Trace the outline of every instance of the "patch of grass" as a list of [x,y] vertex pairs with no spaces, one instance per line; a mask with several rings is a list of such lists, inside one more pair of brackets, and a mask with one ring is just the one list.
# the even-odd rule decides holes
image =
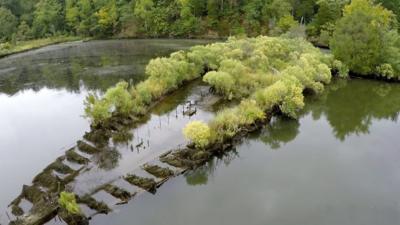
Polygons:
[[79,37],[63,36],[54,36],[56,37],[52,37],[40,39],[24,41],[18,41],[18,42],[14,44],[8,43],[9,42],[0,44],[0,58],[5,56],[22,52],[35,49],[46,46],[59,43],[75,41],[77,41],[83,39]]

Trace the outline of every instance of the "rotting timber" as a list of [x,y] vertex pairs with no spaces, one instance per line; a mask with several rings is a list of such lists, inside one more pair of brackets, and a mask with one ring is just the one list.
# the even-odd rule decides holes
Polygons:
[[[125,204],[135,196],[146,191],[153,193],[167,180],[186,171],[202,165],[213,157],[222,154],[230,149],[246,135],[261,128],[270,121],[272,115],[282,112],[285,114],[294,112],[303,105],[303,92],[309,90],[321,91],[323,84],[329,83],[331,72],[326,64],[321,62],[323,57],[328,63],[329,59],[319,55],[317,51],[307,44],[301,43],[306,46],[297,46],[295,42],[288,40],[281,41],[277,39],[267,38],[261,38],[248,41],[239,41],[233,40],[227,45],[216,45],[216,52],[228,50],[232,50],[225,55],[228,59],[222,59],[221,64],[226,64],[222,69],[230,70],[232,66],[241,71],[251,71],[257,69],[257,73],[252,74],[260,83],[250,82],[246,93],[237,93],[238,98],[249,95],[260,88],[271,86],[275,89],[266,89],[261,94],[272,94],[273,101],[269,101],[268,96],[264,104],[268,107],[262,107],[263,117],[239,124],[238,128],[230,138],[225,138],[220,142],[214,142],[200,149],[191,144],[186,147],[171,147],[160,146],[163,150],[151,159],[141,161],[133,165],[134,169],[88,189],[83,191],[73,186],[79,184],[79,178],[85,174],[93,173],[93,161],[105,158],[118,161],[118,154],[110,141],[117,139],[130,139],[129,131],[136,127],[141,121],[140,116],[124,116],[116,111],[109,117],[99,123],[92,124],[90,132],[85,135],[83,140],[78,141],[77,145],[66,152],[65,156],[59,158],[59,162],[54,163],[34,178],[33,185],[25,187],[20,196],[10,205],[17,217],[11,224],[42,224],[56,215],[60,217],[69,224],[87,224],[89,219],[97,214],[110,212],[115,205]],[[256,66],[256,68],[247,67],[229,58],[242,57],[238,53],[246,51],[245,56],[251,57],[254,50],[251,45],[255,47],[276,46],[283,46],[290,43],[292,48],[304,49],[305,53],[292,54],[291,48],[284,49],[285,54],[281,54],[282,60],[287,58],[288,53],[291,58],[284,73],[278,76],[275,67],[265,68],[262,63],[254,65],[253,61],[263,59],[263,57],[257,57],[245,62],[250,66]],[[83,204],[94,211],[94,213],[71,215],[57,205],[58,194],[62,191],[75,192],[78,203]],[[219,82],[218,76],[230,77],[227,72],[221,71],[208,74],[208,82],[227,97],[233,95],[224,86],[226,82]],[[182,104],[182,116],[190,118],[200,112],[197,108],[193,108],[191,100],[189,108]],[[154,102],[146,106],[147,112],[155,106],[155,102],[162,104],[161,100],[165,101],[165,95],[160,97],[157,89],[150,90],[156,94],[153,98]],[[23,198],[31,202],[33,206],[29,213],[24,213],[19,204]],[[95,196],[100,193],[106,193],[112,196],[115,202],[101,202]],[[201,54],[205,54],[205,61],[214,61],[215,54],[208,54],[211,49],[197,49]],[[242,79],[235,71],[231,71],[235,78],[231,77],[232,85],[240,85],[241,80],[236,83],[233,79]],[[133,191],[127,190],[124,186],[119,186],[119,182],[124,182],[137,188]],[[312,69],[315,64],[319,70],[297,72],[305,65]],[[177,88],[173,85],[161,92],[167,95],[171,94]],[[265,47],[265,52],[257,52],[261,55],[265,53],[272,59],[276,54]],[[171,59],[172,63],[179,64],[176,59],[183,57],[182,53],[178,53]],[[178,82],[180,87],[195,78],[189,77]],[[146,88],[151,88],[158,77],[154,76],[147,84]],[[258,69],[262,68],[268,73],[268,80],[261,79],[264,75]],[[144,140],[140,140],[136,146],[137,149],[146,147]],[[156,75],[161,75],[163,71],[153,65]],[[98,104],[109,103],[107,99],[96,99]],[[46,202],[54,202],[54,206],[43,204]],[[285,99],[286,108],[280,107]],[[209,70],[206,63],[203,73]],[[278,58],[274,64],[282,64]],[[232,47],[242,46],[239,50]],[[297,102],[291,102],[295,96]],[[73,169],[70,163],[76,164]],[[190,64],[184,63],[188,69]],[[204,85],[208,91],[210,86]],[[131,152],[135,150],[131,144]],[[107,169],[109,165],[101,165]],[[205,66],[202,62],[197,64]]]
[[[84,176],[100,166],[95,162],[103,154],[107,154],[114,151],[116,139],[120,141],[129,141],[132,137],[131,132],[135,132],[136,128],[147,123],[149,118],[118,117],[114,116],[108,122],[106,126],[92,126],[91,131],[86,133],[83,139],[78,141],[76,145],[66,151],[64,155],[59,157],[52,163],[47,166],[44,170],[34,177],[31,185],[24,185],[21,194],[9,204],[10,215],[16,216],[9,224],[22,225],[29,224],[38,225],[43,224],[58,216],[69,224],[87,224],[90,218],[98,214],[106,214],[112,211],[115,206],[125,204],[137,195],[146,191],[155,193],[156,189],[169,179],[183,172],[188,168],[173,167],[163,163],[157,157],[147,161],[141,165],[132,165],[133,171],[114,178],[102,184],[89,189],[83,192],[76,193],[74,188],[80,177]],[[58,201],[59,195],[62,191],[75,192],[77,203],[91,209],[90,214],[70,215],[63,209],[59,207]],[[221,98],[207,93],[209,87],[205,85],[199,85],[199,81],[195,81],[185,87],[181,91],[188,92],[193,88],[200,92],[193,94],[198,105],[194,105],[191,107],[200,107],[200,103],[209,108],[208,102],[210,98],[217,99]],[[167,96],[165,100],[177,98],[180,102],[175,108],[177,117],[184,118],[189,118],[194,115],[186,115],[185,110],[186,103],[183,96]],[[111,203],[98,200],[95,195],[102,192],[109,194],[116,201]],[[21,203],[24,199],[33,205],[29,210],[24,210]],[[134,191],[128,190],[126,186],[118,185],[119,181],[124,181],[133,186]],[[135,144],[131,144],[132,151]],[[164,148],[163,153],[169,150]],[[219,101],[209,101],[215,103]],[[141,142],[144,148],[143,140]]]
[[[71,215],[59,207],[58,202],[59,193],[62,191],[74,191],[72,186],[75,179],[93,169],[93,162],[89,156],[99,154],[104,151],[110,151],[108,143],[113,136],[119,132],[129,129],[137,125],[134,121],[124,120],[114,120],[113,125],[116,129],[106,129],[107,133],[99,129],[93,129],[85,135],[84,139],[77,142],[76,146],[66,151],[65,155],[58,158],[34,178],[31,186],[24,185],[22,192],[10,205],[12,213],[17,218],[9,223],[12,225],[21,225],[30,224],[37,225],[44,224],[50,220],[58,216],[69,224],[88,224],[89,219],[98,214],[108,214],[117,205],[121,205],[125,204],[131,200],[137,195],[145,192],[155,193],[157,189],[165,182],[173,177],[202,165],[208,161],[214,156],[218,156],[223,154],[228,151],[247,134],[255,131],[261,128],[269,121],[270,117],[263,119],[250,126],[241,128],[241,131],[233,138],[227,141],[223,144],[215,145],[210,148],[199,151],[195,149],[192,145],[182,148],[166,151],[153,160],[145,163],[132,172],[97,187],[84,194],[76,194],[78,203],[86,206],[94,211],[94,214],[84,215]],[[94,196],[100,192],[106,192],[116,199],[115,203],[111,204],[97,200]],[[119,180],[123,180],[134,186],[138,187],[136,191],[132,192],[117,184]],[[28,212],[24,212],[20,205],[22,198],[32,203],[32,207]],[[135,174],[143,174],[143,172],[148,175],[142,176]]]
[[[143,165],[142,169],[152,175],[153,178],[142,177],[132,174],[128,174],[121,178],[138,187],[142,190],[132,193],[112,183],[109,183],[99,187],[91,193],[81,196],[77,198],[78,203],[83,204],[96,211],[95,214],[84,216],[70,215],[59,207],[57,203],[58,194],[61,190],[65,190],[68,182],[72,180],[71,176],[76,176],[79,172],[84,170],[85,165],[78,171],[71,172],[71,175],[67,176],[63,179],[57,178],[59,182],[48,182],[55,186],[47,185],[49,189],[45,192],[40,190],[43,188],[40,183],[35,183],[31,186],[24,186],[22,194],[10,205],[14,208],[18,208],[18,204],[21,199],[25,198],[32,202],[34,206],[28,214],[10,223],[11,224],[43,224],[58,215],[69,224],[88,224],[89,219],[96,214],[107,214],[112,211],[112,207],[103,202],[99,202],[91,196],[101,191],[105,191],[119,200],[115,205],[125,204],[137,195],[146,191],[153,193],[165,182],[175,176],[196,168],[208,162],[212,157],[222,155],[233,148],[235,144],[241,141],[243,137],[262,128],[266,124],[270,121],[270,115],[266,119],[258,121],[250,126],[241,128],[241,131],[233,138],[222,144],[215,145],[210,148],[201,151],[197,150],[190,145],[183,149],[171,150],[163,154],[152,162]],[[50,172],[54,168],[49,166],[40,174],[48,174],[50,177]],[[165,163],[169,165],[164,167],[158,166],[159,162]],[[59,157],[57,164],[62,163],[63,157]]]

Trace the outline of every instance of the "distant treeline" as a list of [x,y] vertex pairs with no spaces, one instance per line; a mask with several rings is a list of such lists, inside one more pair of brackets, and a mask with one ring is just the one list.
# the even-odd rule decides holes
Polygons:
[[[0,42],[27,40],[59,35],[75,35],[93,37],[109,37],[113,36],[128,37],[222,37],[241,34],[252,36],[263,34],[278,34],[286,32],[300,23],[306,25],[308,35],[315,37],[331,35],[336,20],[342,16],[342,8],[351,0],[0,0]],[[400,16],[400,0],[378,0],[374,3],[380,3]]]

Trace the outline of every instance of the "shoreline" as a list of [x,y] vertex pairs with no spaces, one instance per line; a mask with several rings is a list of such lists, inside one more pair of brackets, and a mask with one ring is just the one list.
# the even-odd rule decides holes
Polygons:
[[[3,59],[13,55],[15,55],[27,52],[32,51],[46,47],[61,44],[79,42],[101,41],[104,40],[104,41],[111,40],[141,40],[145,39],[154,40],[160,39],[169,40],[208,40],[223,41],[227,39],[226,37],[219,38],[207,37],[188,37],[184,38],[184,37],[180,38],[162,37],[143,37],[137,36],[139,37],[121,37],[99,38],[92,38],[70,37],[65,37],[65,39],[60,39],[54,40],[54,42],[50,41],[50,42],[31,47],[26,48],[22,47],[22,49],[8,52],[2,54],[0,49],[0,59]],[[28,43],[32,43],[36,41],[47,40],[45,39],[34,39],[36,40],[26,41]],[[13,48],[17,48],[22,46],[24,45],[17,45]]]
[[[59,38],[54,38],[54,40],[48,39],[50,40],[44,39],[37,39],[23,42],[24,44],[17,45],[11,48],[15,49],[13,50],[9,50],[9,52],[6,51],[5,49],[5,53],[1,53],[1,49],[0,52],[0,59],[1,59],[14,55],[31,51],[50,46],[59,44],[68,43],[78,42],[82,41],[83,42],[88,41],[88,39],[77,37],[57,37]],[[44,41],[44,43],[40,44],[34,45],[35,42],[41,42],[39,41]],[[29,44],[33,44],[33,46],[29,48]]]

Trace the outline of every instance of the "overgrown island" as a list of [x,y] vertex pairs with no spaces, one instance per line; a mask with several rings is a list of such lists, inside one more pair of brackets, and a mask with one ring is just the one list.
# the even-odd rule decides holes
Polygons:
[[[134,123],[147,114],[151,108],[165,97],[187,84],[199,79],[209,86],[211,92],[232,103],[230,107],[220,110],[210,122],[197,121],[189,122],[182,132],[190,143],[185,147],[159,157],[164,162],[179,168],[191,169],[203,164],[212,157],[227,151],[246,135],[263,127],[276,115],[295,119],[304,106],[304,98],[308,95],[319,95],[333,78],[346,79],[353,76],[378,79],[388,82],[400,81],[400,39],[396,14],[400,7],[395,1],[381,1],[375,2],[367,0],[339,1],[326,0],[297,2],[276,0],[232,1],[225,3],[218,1],[163,1],[141,0],[134,3],[130,1],[100,1],[66,0],[65,8],[59,9],[57,1],[41,0],[36,7],[31,27],[20,18],[19,32],[3,35],[4,40],[22,39],[29,34],[38,37],[47,36],[51,27],[54,31],[65,30],[68,34],[94,36],[128,32],[129,25],[135,24],[135,36],[156,37],[196,37],[214,32],[216,37],[235,35],[226,41],[193,47],[189,50],[172,53],[169,57],[162,57],[151,60],[146,68],[147,79],[134,86],[124,80],[108,90],[102,95],[92,94],[87,97],[85,104],[86,115],[91,121],[93,138],[100,138],[117,130],[125,124]],[[85,216],[79,217],[81,213],[74,195],[61,188],[54,190],[59,198],[57,207],[61,206],[60,216],[71,224],[83,224],[87,222]],[[58,19],[53,15],[40,13],[47,12],[43,5],[65,11],[65,19],[56,25],[44,26],[45,18]],[[156,189],[158,184],[130,177],[130,181],[149,191]],[[163,178],[173,177],[173,173],[154,167]],[[331,52],[322,51],[313,45],[329,47]],[[0,19],[11,12],[1,8]],[[134,18],[127,17],[130,9]],[[273,36],[256,36],[268,33]],[[22,25],[27,31],[22,35]]]

